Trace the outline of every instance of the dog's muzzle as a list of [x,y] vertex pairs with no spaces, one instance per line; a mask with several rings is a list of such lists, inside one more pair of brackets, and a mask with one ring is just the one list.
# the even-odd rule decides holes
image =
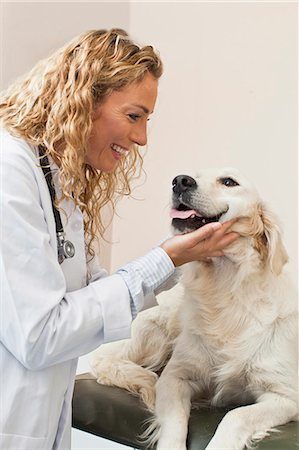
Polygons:
[[183,233],[195,230],[210,222],[216,222],[221,218],[222,213],[212,217],[208,217],[200,213],[197,209],[192,206],[192,194],[198,187],[196,180],[188,175],[179,175],[173,179],[172,183],[173,197],[172,196],[173,206],[170,213],[172,220],[172,227],[177,231]]

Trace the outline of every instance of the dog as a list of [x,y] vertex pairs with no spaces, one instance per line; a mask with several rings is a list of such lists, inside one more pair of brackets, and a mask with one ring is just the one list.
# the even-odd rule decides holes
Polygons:
[[213,221],[224,222],[233,218],[239,218],[231,228],[241,236],[224,250],[224,255],[182,265],[179,283],[175,288],[158,296],[159,305],[138,315],[133,327],[131,339],[104,345],[94,352],[91,368],[99,383],[122,387],[139,396],[155,416],[147,431],[149,444],[157,443],[158,450],[185,450],[191,403],[204,402],[214,407],[227,406],[232,407],[220,423],[206,450],[242,450],[263,438],[276,427],[298,418],[297,328],[298,324],[297,293],[284,269],[288,259],[277,219],[260,198],[256,190],[248,180],[234,168],[202,170],[194,176],[180,175],[173,180],[171,219],[174,233],[186,233]]

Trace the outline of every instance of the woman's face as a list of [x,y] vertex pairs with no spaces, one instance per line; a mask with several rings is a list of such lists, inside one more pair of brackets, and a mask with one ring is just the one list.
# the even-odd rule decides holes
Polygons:
[[147,142],[147,123],[149,115],[153,112],[157,95],[157,89],[158,81],[148,72],[141,81],[132,84],[119,91],[112,92],[94,111],[92,128],[88,143],[86,155],[86,163],[95,168],[107,173],[112,172],[116,169],[120,160],[125,157],[132,148],[133,143],[143,147]]

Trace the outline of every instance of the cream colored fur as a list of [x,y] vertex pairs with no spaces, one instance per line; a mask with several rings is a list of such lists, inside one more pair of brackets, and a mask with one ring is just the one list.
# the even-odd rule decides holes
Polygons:
[[[161,450],[185,450],[188,421],[192,402],[200,402],[203,397],[213,406],[236,405],[222,420],[206,450],[241,450],[267,435],[273,428],[298,418],[298,384],[297,369],[298,347],[298,325],[297,294],[284,269],[287,257],[281,238],[280,229],[276,218],[264,205],[252,185],[236,169],[213,169],[200,172],[195,178],[199,187],[192,197],[192,204],[209,216],[228,209],[219,220],[224,221],[234,217],[240,217],[233,229],[239,232],[241,237],[225,250],[225,255],[205,261],[183,265],[180,283],[174,289],[159,296],[159,306],[139,314],[133,325],[131,339],[101,346],[93,355],[92,370],[100,383],[122,387],[140,396],[154,415],[154,419],[148,431],[150,444],[158,441],[157,448]],[[218,182],[225,175],[237,179],[239,187],[227,187]],[[159,379],[157,373],[165,366]]]

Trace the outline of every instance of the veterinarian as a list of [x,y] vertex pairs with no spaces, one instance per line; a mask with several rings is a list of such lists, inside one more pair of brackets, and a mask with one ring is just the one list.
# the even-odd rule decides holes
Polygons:
[[221,254],[222,249],[237,238],[236,234],[227,232],[230,224],[210,224],[192,233],[171,238],[138,259],[129,263],[110,276],[98,264],[95,252],[97,237],[103,237],[102,207],[107,204],[114,205],[117,196],[130,195],[130,180],[140,167],[142,160],[138,148],[147,144],[147,122],[154,109],[157,93],[158,80],[162,73],[162,62],[151,46],[140,47],[132,42],[124,31],[114,29],[87,32],[35,66],[31,71],[2,94],[0,103],[2,192],[1,197],[2,224],[1,243],[1,427],[0,448],[19,450],[70,449],[71,415],[71,401],[78,357],[91,351],[104,342],[126,338],[130,335],[131,322],[139,311],[154,304],[154,294],[174,273],[175,267],[190,261]]

